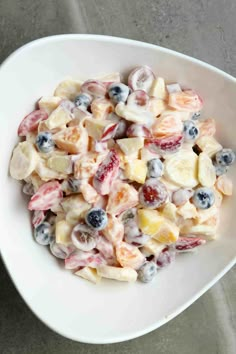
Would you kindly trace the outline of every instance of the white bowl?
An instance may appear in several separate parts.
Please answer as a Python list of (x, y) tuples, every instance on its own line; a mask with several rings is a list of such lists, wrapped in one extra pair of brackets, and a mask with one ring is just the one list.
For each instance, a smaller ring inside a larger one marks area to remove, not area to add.
[[(98, 74), (120, 71), (125, 74), (137, 65), (148, 64), (159, 75), (170, 81), (195, 89), (203, 97), (205, 104), (204, 115), (215, 117), (219, 124), (219, 136), (223, 144), (236, 149), (235, 129), (236, 95), (236, 80), (229, 75), (207, 64), (181, 54), (153, 45), (125, 39), (101, 36), (77, 35), (62, 35), (39, 39), (24, 46), (11, 55), (0, 67), (0, 115), (2, 131), (1, 140), (1, 168), (0, 172), (1, 194), (0, 203), (1, 219), (0, 247), (3, 260), (19, 292), (35, 315), (53, 330), (64, 336), (74, 340), (90, 343), (106, 343), (119, 342), (140, 336), (157, 328), (176, 316), (196, 300), (233, 266), (236, 260), (236, 219), (233, 215), (236, 209), (236, 201), (235, 196), (224, 203), (220, 237), (217, 241), (209, 243), (200, 249), (198, 253), (181, 255), (173, 265), (161, 271), (153, 282), (145, 285), (141, 283), (130, 284), (104, 280), (96, 286), (73, 275), (64, 269), (55, 258), (50, 255), (47, 248), (40, 246), (33, 240), (27, 204), (20, 190), (20, 185), (8, 176), (8, 168), (12, 150), (18, 139), (16, 134), (18, 125), (22, 118), (33, 109), (34, 104), (41, 95), (51, 95), (58, 82), (69, 76), (76, 78), (88, 79)], [(236, 171), (232, 167), (231, 175), (236, 177)]]

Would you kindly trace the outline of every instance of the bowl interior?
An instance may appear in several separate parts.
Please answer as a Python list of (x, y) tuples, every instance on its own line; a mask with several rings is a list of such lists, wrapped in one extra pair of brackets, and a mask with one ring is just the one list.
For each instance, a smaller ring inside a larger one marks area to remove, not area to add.
[[(60, 262), (50, 255), (48, 249), (35, 243), (33, 239), (26, 199), (22, 196), (20, 184), (10, 178), (8, 174), (9, 161), (13, 148), (17, 141), (17, 128), (22, 118), (34, 108), (34, 104), (42, 95), (51, 95), (58, 82), (67, 77), (86, 79), (105, 73), (120, 71), (125, 77), (128, 71), (138, 65), (146, 64), (152, 67), (155, 73), (170, 82), (178, 82), (182, 85), (196, 89), (205, 101), (203, 116), (212, 116), (217, 120), (219, 140), (226, 146), (236, 149), (235, 129), (236, 93), (236, 80), (224, 73), (205, 64), (181, 55), (152, 45), (109, 37), (82, 35), (68, 35), (48, 38), (36, 41), (20, 49), (5, 62), (0, 69), (0, 95), (1, 99), (0, 112), (2, 130), (1, 143), (1, 166), (0, 175), (2, 196), (0, 200), (1, 220), (0, 247), (3, 259), (18, 290), (35, 314), (50, 327), (65, 336), (76, 340), (93, 343), (105, 343), (126, 340), (148, 332), (166, 322), (187, 307), (232, 266), (235, 261), (236, 243), (234, 232), (236, 228), (236, 220), (233, 216), (236, 206), (236, 197), (224, 201), (219, 237), (216, 242), (210, 242), (197, 253), (178, 256), (175, 264), (161, 271), (152, 283), (144, 285), (139, 283), (129, 284), (103, 280), (98, 287), (80, 279), (64, 269)], [(236, 171), (233, 167), (230, 173), (235, 180)]]

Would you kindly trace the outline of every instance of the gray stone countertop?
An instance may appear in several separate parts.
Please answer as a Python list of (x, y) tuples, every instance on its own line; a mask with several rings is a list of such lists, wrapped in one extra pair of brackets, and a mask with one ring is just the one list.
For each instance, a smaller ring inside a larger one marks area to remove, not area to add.
[[(173, 49), (205, 61), (231, 74), (236, 76), (236, 5), (235, 0), (53, 0), (45, 1), (25, 0), (0, 0), (0, 63), (14, 50), (29, 41), (45, 36), (64, 33), (82, 33), (103, 34), (129, 38), (149, 42)], [(0, 260), (0, 353), (5, 354), (12, 353), (29, 354), (74, 353), (87, 354), (91, 353), (108, 354), (142, 354), (170, 354), (174, 353), (189, 354), (236, 354), (236, 278), (235, 267), (204, 295), (175, 319), (153, 332), (137, 339), (118, 344), (104, 345), (90, 345), (74, 342), (64, 338), (52, 332), (33, 315), (20, 297), (10, 279), (3, 265)], [(13, 89), (13, 102), (15, 93)]]

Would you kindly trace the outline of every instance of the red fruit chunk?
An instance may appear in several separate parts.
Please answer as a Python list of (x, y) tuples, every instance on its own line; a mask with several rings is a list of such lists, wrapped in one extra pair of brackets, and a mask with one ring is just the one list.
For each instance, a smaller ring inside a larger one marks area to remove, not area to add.
[(143, 185), (140, 189), (139, 192), (139, 200), (142, 205), (147, 208), (151, 209), (155, 209), (163, 205), (167, 200), (168, 196), (168, 192), (165, 185), (161, 182), (155, 179), (148, 179)]
[(120, 160), (117, 152), (113, 149), (111, 149), (111, 150), (108, 154), (103, 162), (99, 165), (93, 180), (93, 185), (99, 194), (104, 195), (109, 194), (112, 181), (116, 178), (117, 175), (119, 170)]
[(175, 249), (168, 247), (167, 247), (162, 250), (162, 251), (158, 256), (156, 259), (156, 263), (159, 268), (163, 268), (163, 267), (167, 266), (175, 260), (176, 253)]
[(95, 80), (88, 80), (83, 83), (81, 87), (81, 92), (86, 93), (90, 95), (94, 98), (103, 98), (106, 94), (106, 90), (107, 92), (106, 86), (102, 82)]
[(49, 181), (51, 182), (44, 183), (32, 197), (28, 205), (28, 209), (31, 210), (47, 210), (59, 203), (63, 197), (63, 192), (61, 186), (61, 184), (57, 181)]
[(181, 135), (173, 135), (175, 136), (171, 136), (163, 138), (159, 138), (147, 139), (145, 145), (151, 152), (158, 153), (173, 153), (177, 151), (182, 146), (183, 140), (183, 136)]
[(150, 89), (152, 85), (155, 78), (155, 76), (151, 69), (147, 66), (142, 66), (135, 68), (129, 75), (128, 79), (128, 83), (129, 87), (133, 90), (142, 90), (148, 92), (149, 92)]
[(89, 266), (93, 268), (99, 267), (98, 266), (106, 263), (105, 259), (103, 257), (100, 253), (96, 253), (95, 251), (86, 252), (82, 251), (75, 251), (75, 252), (71, 254), (68, 258), (65, 259), (65, 268), (68, 269), (75, 269), (79, 267), (82, 267)]
[(134, 105), (142, 107), (142, 108), (146, 108), (148, 105), (149, 101), (149, 97), (145, 91), (141, 90), (136, 90), (128, 96), (127, 104), (130, 105)]
[(127, 131), (127, 136), (130, 137), (140, 137), (151, 138), (152, 136), (150, 131), (146, 126), (139, 124), (133, 123), (135, 124), (131, 124)]
[(175, 245), (175, 249), (180, 252), (185, 252), (193, 249), (206, 243), (207, 242), (203, 239), (198, 237), (179, 237)]
[(44, 211), (40, 210), (35, 210), (33, 214), (32, 220), (32, 224), (34, 228), (35, 228), (43, 222), (46, 216)]
[(118, 125), (118, 123), (114, 124), (113, 124), (106, 127), (103, 133), (101, 140), (101, 142), (104, 142), (112, 138), (114, 138), (114, 136), (115, 136)]
[(18, 128), (18, 136), (26, 136), (26, 134), (33, 131), (37, 129), (38, 127), (39, 122), (47, 119), (48, 118), (48, 114), (44, 110), (40, 109), (32, 112), (23, 119)]

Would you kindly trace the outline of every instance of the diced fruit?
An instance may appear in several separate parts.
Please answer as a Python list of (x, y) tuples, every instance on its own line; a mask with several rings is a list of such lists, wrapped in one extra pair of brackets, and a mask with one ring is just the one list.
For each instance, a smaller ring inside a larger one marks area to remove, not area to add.
[(191, 188), (195, 187), (198, 183), (197, 175), (198, 163), (198, 157), (195, 153), (190, 151), (191, 152), (180, 152), (165, 160), (164, 164), (165, 168), (165, 177), (172, 182), (182, 187), (186, 187)]
[(85, 127), (87, 130), (88, 135), (94, 139), (99, 141), (100, 140), (101, 140), (107, 130), (108, 129), (115, 126), (115, 125), (108, 120), (96, 120), (92, 118), (87, 118), (85, 122)]
[(148, 105), (147, 110), (153, 114), (156, 117), (163, 113), (167, 108), (167, 105), (165, 101), (161, 99), (154, 97), (150, 97)]
[(44, 182), (39, 176), (37, 173), (33, 172), (28, 178), (30, 179), (30, 181), (32, 184), (34, 188), (34, 192), (36, 192), (43, 183), (44, 185)]
[(187, 252), (192, 250), (199, 246), (200, 246), (206, 243), (207, 242), (203, 239), (198, 237), (179, 237), (175, 245), (175, 249), (179, 252)]
[(41, 109), (47, 112), (48, 115), (50, 115), (54, 109), (55, 110), (57, 108), (61, 101), (61, 97), (51, 96), (42, 96), (38, 102), (39, 109)]
[(67, 178), (67, 174), (63, 173), (50, 169), (47, 165), (47, 161), (43, 159), (40, 159), (35, 169), (35, 170), (42, 181), (47, 182), (52, 180), (53, 179), (59, 179), (59, 180)]
[(211, 207), (214, 203), (215, 199), (213, 190), (207, 187), (203, 187), (201, 188), (197, 188), (194, 192), (194, 194), (192, 200), (195, 206), (200, 209), (207, 209)]
[(169, 94), (175, 93), (178, 92), (182, 92), (181, 86), (177, 83), (174, 83), (166, 85), (166, 88)]
[[(200, 134), (201, 138), (203, 136), (214, 136), (216, 132), (216, 127), (215, 120), (213, 118), (209, 118), (207, 119), (199, 122), (199, 126)], [(193, 117), (192, 119), (194, 119)]]
[(54, 150), (54, 145), (55, 147), (54, 141), (53, 141), (51, 132), (42, 132), (38, 134), (36, 140), (36, 145), (39, 151), (43, 153), (48, 153)]
[(192, 189), (188, 188), (181, 188), (176, 191), (174, 191), (172, 195), (172, 199), (173, 203), (177, 206), (180, 206), (184, 204), (189, 201), (189, 199), (193, 196), (194, 192)]
[(83, 182), (80, 187), (80, 190), (82, 194), (85, 201), (92, 204), (97, 202), (97, 201), (99, 197), (97, 192), (95, 188), (94, 188), (88, 183), (84, 181)]
[(39, 159), (39, 157), (33, 145), (26, 141), (23, 142), (18, 144), (13, 151), (13, 153), (10, 164), (10, 174), (14, 179), (21, 180), (27, 178), (35, 169), (38, 163)]
[(201, 150), (202, 151), (209, 155), (209, 157), (213, 157), (218, 151), (222, 150), (222, 146), (218, 143), (214, 137), (210, 136), (201, 136), (201, 137), (197, 139), (196, 143), (197, 145)]
[(116, 105), (115, 111), (118, 116), (124, 118), (128, 121), (130, 121), (136, 123), (143, 124), (149, 127), (153, 124), (155, 119), (154, 114), (140, 107), (132, 105), (126, 105), (122, 102), (121, 102)]
[(150, 151), (145, 145), (141, 150), (141, 159), (144, 161), (148, 161), (152, 159), (157, 159), (155, 158), (159, 159), (160, 158), (160, 154), (159, 154), (155, 152)]
[(162, 268), (167, 266), (171, 264), (171, 263), (175, 261), (176, 252), (175, 248), (171, 247), (167, 247), (163, 249), (163, 250), (156, 259), (156, 264), (158, 268)]
[(165, 244), (170, 244), (175, 243), (179, 236), (179, 228), (174, 223), (169, 220), (166, 219), (161, 225), (159, 229), (155, 235), (153, 235), (153, 239), (154, 238), (159, 242)]
[(227, 196), (231, 196), (233, 192), (233, 184), (232, 182), (227, 176), (223, 175), (219, 177), (218, 177), (216, 181), (216, 187), (218, 191), (222, 193), (222, 194)]
[(161, 154), (166, 154), (173, 153), (178, 151), (182, 145), (183, 141), (183, 136), (181, 135), (172, 135), (174, 136), (170, 136), (161, 138), (154, 138), (146, 139), (145, 146), (151, 151), (155, 153), (155, 152)]
[(136, 138), (119, 139), (116, 141), (120, 148), (124, 153), (126, 155), (131, 155), (135, 153), (144, 146), (144, 139), (141, 137), (134, 137)]
[(71, 238), (72, 226), (65, 220), (61, 220), (56, 223), (55, 233), (56, 241), (57, 243), (67, 245), (71, 244)]
[(183, 124), (181, 119), (179, 115), (169, 114), (171, 115), (164, 115), (157, 119), (152, 127), (152, 132), (155, 137), (165, 137), (169, 136), (178, 135), (182, 133), (183, 129)]
[(105, 261), (104, 257), (100, 254), (93, 251), (85, 252), (80, 250), (76, 250), (78, 251), (72, 253), (70, 256), (65, 259), (65, 268), (68, 269), (76, 269), (79, 267), (83, 267), (88, 266), (94, 268), (96, 268), (105, 263)]
[(178, 219), (177, 210), (177, 208), (175, 204), (169, 202), (168, 204), (167, 202), (163, 209), (161, 214), (168, 219), (173, 222), (176, 223)]
[(194, 91), (190, 90), (185, 90), (187, 91), (176, 92), (169, 94), (169, 103), (168, 101), (169, 106), (175, 109), (180, 110), (192, 112), (197, 112), (201, 110), (203, 105), (201, 99)]
[(137, 182), (143, 184), (145, 181), (147, 173), (147, 167), (145, 161), (144, 161), (136, 159), (125, 164), (125, 176), (129, 179)]
[(144, 246), (140, 249), (143, 254), (147, 257), (152, 256), (158, 257), (158, 256), (166, 246), (163, 244), (159, 242), (153, 238), (150, 238)]
[(51, 130), (66, 124), (70, 122), (72, 120), (72, 116), (69, 110), (66, 109), (60, 105), (50, 114), (50, 115), (48, 118), (45, 122), (45, 123), (50, 131)]
[(103, 266), (99, 266), (97, 269), (98, 274), (102, 277), (116, 280), (121, 281), (135, 282), (137, 279), (137, 272), (133, 269), (129, 267), (120, 268), (104, 265)]
[(129, 244), (125, 242), (122, 242), (116, 246), (116, 253), (117, 259), (121, 266), (124, 267), (129, 267), (135, 269), (139, 269), (142, 264), (144, 263), (145, 259), (145, 258), (138, 248)]
[(219, 212), (219, 208), (214, 204), (213, 206), (208, 209), (199, 209), (198, 212), (197, 217), (196, 219), (197, 223), (201, 224), (206, 222), (207, 221), (211, 218), (217, 216), (218, 216)]
[(181, 235), (201, 235), (205, 239), (210, 240), (215, 238), (216, 236), (216, 228), (215, 226), (200, 224), (196, 224), (198, 225), (184, 225), (180, 230)]
[(106, 94), (106, 87), (103, 82), (96, 80), (86, 80), (81, 87), (81, 92), (86, 93), (93, 97), (94, 99), (99, 98), (103, 98)]
[(157, 265), (153, 262), (146, 261), (141, 267), (138, 271), (138, 279), (143, 282), (146, 283), (147, 283), (153, 280), (153, 279), (157, 273)]
[(32, 196), (28, 205), (28, 209), (31, 210), (46, 210), (50, 209), (53, 205), (58, 204), (61, 200), (63, 196), (63, 194), (60, 183), (57, 181), (51, 181), (43, 184), (33, 196)]
[(145, 91), (141, 90), (136, 90), (131, 93), (128, 98), (127, 105), (132, 105), (139, 106), (143, 108), (147, 108), (148, 106), (149, 101), (149, 97), (147, 93)]
[(146, 66), (141, 66), (134, 69), (129, 75), (128, 79), (128, 83), (129, 87), (133, 90), (143, 90), (148, 93), (152, 87), (155, 76), (150, 67)]
[(101, 276), (99, 275), (98, 274), (96, 269), (87, 266), (75, 272), (74, 274), (83, 278), (84, 279), (88, 280), (93, 283), (97, 284), (101, 280)]
[(108, 94), (114, 103), (125, 102), (126, 102), (127, 98), (129, 94), (129, 87), (122, 83), (118, 83), (112, 83), (108, 88)]
[(51, 225), (47, 222), (41, 222), (34, 230), (34, 237), (37, 243), (38, 243), (41, 245), (49, 245), (53, 238), (53, 230)]
[(94, 118), (102, 120), (107, 118), (110, 113), (114, 111), (114, 106), (111, 102), (111, 101), (105, 98), (98, 98), (94, 100), (93, 101), (91, 105), (91, 110)]
[(86, 152), (88, 147), (88, 135), (86, 129), (81, 126), (77, 127), (70, 127), (63, 130), (53, 135), (53, 138), (56, 144), (59, 148), (64, 150), (72, 154), (76, 154), (80, 152)]
[(59, 97), (67, 99), (73, 101), (80, 91), (81, 86), (82, 82), (77, 80), (69, 79), (68, 79), (59, 83), (59, 84), (56, 88), (54, 94), (54, 96), (59, 96)]
[(214, 166), (211, 159), (206, 153), (203, 152), (199, 154), (198, 163), (198, 179), (201, 185), (205, 187), (211, 187), (215, 184), (216, 178), (216, 174)]
[(161, 77), (157, 77), (159, 78), (154, 79), (150, 90), (149, 93), (150, 96), (153, 96), (163, 100), (166, 100), (168, 96), (168, 94), (165, 86), (165, 82), (163, 78)]
[(96, 241), (98, 234), (92, 229), (86, 225), (84, 224), (77, 224), (73, 229), (71, 235), (71, 240), (75, 247), (81, 250), (86, 252), (90, 251), (96, 247)]
[(47, 162), (48, 167), (54, 170), (62, 173), (71, 174), (72, 172), (72, 161), (70, 156), (64, 155), (66, 156), (53, 156), (48, 159)]
[(177, 209), (177, 213), (185, 219), (189, 219), (196, 218), (198, 214), (195, 205), (188, 201), (183, 205), (178, 207)]
[(113, 148), (108, 154), (102, 163), (99, 165), (93, 180), (93, 185), (99, 194), (104, 195), (109, 194), (112, 181), (116, 178), (119, 169), (120, 161), (118, 154)]
[(85, 202), (84, 197), (83, 199), (82, 195), (77, 194), (75, 195), (71, 195), (63, 198), (61, 202), (62, 207), (65, 212), (66, 213), (67, 213), (72, 210), (79, 210), (82, 212), (87, 211), (91, 206), (89, 203)]
[(138, 193), (133, 186), (130, 185), (120, 181), (118, 180), (113, 182), (111, 190), (109, 195), (107, 207), (107, 212), (111, 214), (118, 215), (124, 211), (137, 205), (138, 203)]
[(123, 238), (124, 234), (124, 227), (123, 223), (118, 220), (114, 215), (108, 215), (108, 221), (107, 226), (103, 230), (102, 232), (105, 237), (114, 245), (115, 245), (121, 242)]
[(92, 177), (93, 177), (98, 167), (97, 159), (98, 155), (96, 153), (90, 152), (84, 155), (80, 156), (75, 160), (74, 165), (74, 174), (75, 178), (82, 180), (88, 180)]
[(115, 132), (114, 139), (118, 139), (125, 138), (126, 136), (126, 134), (128, 126), (128, 122), (124, 119), (119, 119), (117, 127)]
[(26, 136), (27, 134), (28, 133), (36, 130), (38, 126), (39, 122), (46, 120), (48, 117), (48, 115), (46, 111), (42, 109), (40, 109), (32, 112), (23, 119), (18, 128), (18, 135), (21, 136)]
[(168, 198), (168, 192), (164, 184), (161, 182), (155, 179), (151, 178), (146, 181), (140, 189), (139, 192), (139, 200), (142, 206), (151, 209), (155, 209), (160, 207), (165, 204)]
[(127, 132), (126, 133), (129, 138), (140, 137), (150, 137), (152, 136), (150, 130), (144, 125), (133, 123), (135, 124), (131, 124), (127, 130)]
[(184, 137), (187, 142), (191, 142), (197, 139), (199, 135), (199, 130), (194, 121), (190, 120), (185, 120), (184, 122), (183, 131)]
[(155, 210), (143, 209), (139, 209), (138, 212), (138, 225), (141, 230), (143, 233), (148, 235), (153, 236), (158, 232), (161, 227), (161, 226), (165, 221), (165, 219), (161, 216), (159, 212)]

